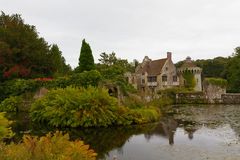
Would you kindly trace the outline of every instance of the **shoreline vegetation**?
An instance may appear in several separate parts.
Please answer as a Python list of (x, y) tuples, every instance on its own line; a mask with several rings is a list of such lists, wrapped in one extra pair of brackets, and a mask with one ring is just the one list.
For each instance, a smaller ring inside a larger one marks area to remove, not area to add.
[[(6, 144), (3, 140), (10, 138), (14, 135), (9, 127), (11, 122), (6, 119), (3, 112), (28, 112), (33, 123), (39, 123), (62, 129), (69, 127), (77, 128), (119, 126), (125, 126), (142, 124), (156, 122), (162, 117), (163, 107), (176, 103), (176, 93), (191, 93), (192, 87), (195, 83), (192, 75), (184, 75), (190, 85), (185, 88), (173, 88), (157, 92), (157, 98), (154, 98), (150, 101), (146, 101), (136, 89), (128, 83), (124, 75), (127, 72), (134, 72), (139, 63), (136, 59), (130, 63), (125, 59), (118, 58), (114, 52), (110, 53), (101, 53), (99, 63), (95, 63), (91, 48), (84, 38), (82, 42), (79, 58), (79, 65), (74, 70), (66, 63), (61, 51), (56, 44), (48, 44), (38, 33), (35, 26), (23, 23), (24, 21), (19, 14), (9, 15), (1, 11), (0, 36), (0, 115), (0, 159), (35, 159), (39, 160), (48, 159), (84, 159), (89, 160), (96, 159), (97, 153), (82, 141), (69, 141), (69, 135), (61, 132), (50, 133), (45, 136), (39, 137), (33, 137), (29, 135), (24, 135), (21, 143), (14, 143)], [(209, 60), (198, 60), (194, 62), (199, 66), (203, 68), (203, 77), (212, 77), (208, 79), (209, 84), (219, 85), (222, 87), (227, 87), (228, 91), (235, 92), (239, 92), (240, 88), (239, 84), (240, 78), (239, 62), (240, 58), (240, 47), (237, 47), (233, 56), (227, 58), (219, 57)], [(36, 94), (41, 88), (45, 88), (45, 93), (36, 98)], [(219, 78), (226, 79), (221, 81)]]

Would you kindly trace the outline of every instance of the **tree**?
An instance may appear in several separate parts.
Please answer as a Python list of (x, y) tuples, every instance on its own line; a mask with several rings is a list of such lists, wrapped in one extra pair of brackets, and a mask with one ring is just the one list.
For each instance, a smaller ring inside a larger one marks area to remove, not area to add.
[(98, 60), (102, 63), (100, 65), (99, 63), (97, 69), (98, 69), (105, 79), (111, 79), (111, 80), (115, 79), (119, 79), (119, 77), (123, 77), (124, 73), (134, 70), (134, 65), (129, 63), (128, 62), (126, 59), (123, 59), (117, 58), (115, 53), (113, 51), (111, 54), (107, 54), (104, 52), (105, 53), (101, 53), (100, 56), (101, 58)]
[(195, 64), (204, 70), (203, 71), (202, 73), (204, 78), (205, 77), (211, 77), (226, 78), (226, 67), (229, 60), (229, 58), (219, 57), (217, 57), (213, 59), (201, 60), (197, 60), (196, 59)]
[(111, 54), (107, 54), (104, 52), (100, 54), (100, 57), (102, 58), (98, 59), (101, 63), (105, 65), (110, 66), (116, 63), (118, 59), (117, 58), (115, 53), (113, 51)]
[(92, 56), (92, 51), (89, 44), (84, 40), (86, 39), (83, 39), (82, 44), (81, 50), (80, 52), (79, 63), (78, 72), (89, 71), (95, 68), (93, 54)]
[(71, 72), (71, 67), (68, 66), (70, 65), (66, 65), (65, 60), (66, 59), (62, 56), (62, 52), (58, 49), (60, 48), (55, 44), (53, 44), (50, 49), (50, 56), (52, 63), (53, 69), (55, 73), (55, 75), (64, 75), (68, 73), (70, 70)]
[(227, 78), (229, 86), (229, 90), (232, 92), (240, 92), (240, 47), (238, 47), (235, 49), (235, 53), (234, 53), (232, 58), (230, 60), (227, 67)]
[(39, 37), (38, 33), (34, 25), (25, 24), (23, 20), (19, 14), (7, 15), (2, 12), (0, 16), (0, 65), (0, 80), (4, 81), (3, 80), (15, 78), (30, 78), (52, 76), (54, 73), (54, 66), (51, 58), (49, 46), (47, 42), (43, 38)]

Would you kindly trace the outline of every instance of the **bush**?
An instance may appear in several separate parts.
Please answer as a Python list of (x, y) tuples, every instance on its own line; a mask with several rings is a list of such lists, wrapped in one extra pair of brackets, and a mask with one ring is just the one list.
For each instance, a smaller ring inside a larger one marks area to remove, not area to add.
[(72, 75), (72, 77), (70, 77), (70, 81), (71, 85), (78, 87), (96, 86), (98, 86), (99, 83), (102, 78), (101, 74), (97, 71), (96, 70), (92, 70), (90, 71), (85, 71), (81, 73), (77, 73)]
[(68, 77), (59, 77), (50, 81), (48, 81), (42, 84), (44, 85), (41, 85), (47, 88), (65, 88), (70, 85), (71, 85), (70, 82), (70, 78)]
[(160, 97), (162, 98), (157, 98), (152, 100), (150, 103), (150, 105), (161, 108), (162, 107), (173, 104), (174, 102), (175, 104), (175, 100), (169, 97)]
[(24, 93), (29, 92), (33, 92), (37, 90), (41, 85), (41, 84), (36, 81), (32, 80), (17, 79), (15, 80), (7, 81), (3, 83), (0, 84), (1, 86), (2, 94), (1, 92), (0, 100), (2, 100), (9, 97), (10, 96), (18, 96)]
[(109, 96), (107, 90), (100, 88), (89, 87), (85, 89), (86, 88), (78, 88), (68, 87), (65, 89), (56, 89), (49, 92), (42, 98), (38, 100), (32, 105), (31, 110), (31, 117), (34, 122), (47, 122), (50, 126), (63, 127), (68, 126), (73, 127), (84, 126), (82, 127), (99, 126), (107, 126), (112, 124), (116, 118), (113, 112), (117, 105), (117, 99)]
[(11, 123), (11, 121), (8, 121), (5, 117), (3, 112), (0, 112), (0, 140), (2, 140), (4, 138), (9, 138), (13, 136), (14, 135), (9, 126)]
[(19, 106), (21, 106), (23, 101), (22, 97), (20, 96), (9, 96), (11, 97), (7, 98), (0, 103), (0, 112), (17, 112), (19, 110)]
[[(91, 87), (85, 88), (78, 88), (68, 87), (64, 89), (58, 89), (52, 90), (40, 99), (34, 102), (31, 108), (30, 115), (34, 122), (46, 123), (51, 126), (58, 127), (94, 127), (92, 126), (98, 127), (102, 126), (106, 127), (112, 125), (120, 125), (139, 124), (149, 122), (156, 119), (154, 115), (159, 114), (157, 109), (141, 108), (140, 110), (130, 109), (126, 107), (120, 106), (117, 105), (117, 99), (108, 95), (107, 89)], [(152, 116), (150, 119), (146, 113)]]
[(57, 132), (53, 134), (50, 133), (45, 136), (39, 138), (26, 135), (23, 138), (23, 142), (18, 144), (16, 144), (12, 143), (8, 145), (0, 144), (1, 149), (0, 150), (0, 159), (15, 160), (70, 160), (95, 160), (97, 155), (93, 150), (89, 149), (89, 145), (84, 145), (83, 141), (75, 140), (77, 141), (69, 141), (69, 135), (67, 134), (63, 135), (62, 132)]
[(220, 78), (205, 78), (204, 80), (204, 84), (207, 85), (211, 84), (214, 85), (218, 86), (222, 88), (228, 87), (227, 86), (227, 80)]
[(128, 106), (126, 107), (133, 109), (139, 108), (143, 108), (145, 104), (141, 98), (142, 97), (139, 97), (136, 95), (131, 94), (129, 95), (126, 97), (125, 97), (123, 102), (124, 106)]
[(68, 77), (61, 77), (54, 79), (51, 81), (46, 82), (43, 86), (44, 86), (49, 89), (56, 88), (65, 88), (69, 86), (80, 87), (97, 86), (99, 86), (98, 85), (102, 78), (101, 74), (97, 71), (96, 70), (92, 70), (90, 71), (85, 71), (81, 73), (76, 73)]
[(142, 124), (146, 123), (153, 122), (157, 121), (160, 117), (160, 111), (156, 108), (145, 108), (131, 109), (124, 107), (119, 107), (117, 113), (118, 113), (117, 115), (116, 124), (119, 125), (123, 125), (138, 124)]

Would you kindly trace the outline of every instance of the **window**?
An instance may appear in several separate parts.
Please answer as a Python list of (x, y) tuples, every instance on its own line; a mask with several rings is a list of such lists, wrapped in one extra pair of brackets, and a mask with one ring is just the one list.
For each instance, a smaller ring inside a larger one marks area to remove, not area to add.
[(167, 81), (167, 77), (168, 76), (164, 75), (162, 77), (162, 82), (166, 82)]
[(165, 70), (168, 71), (168, 67), (166, 67)]
[(142, 84), (145, 84), (145, 79), (142, 79)]
[(173, 76), (173, 82), (177, 82), (177, 76)]
[(157, 77), (155, 76), (148, 76), (147, 79), (148, 77), (148, 82), (157, 82)]

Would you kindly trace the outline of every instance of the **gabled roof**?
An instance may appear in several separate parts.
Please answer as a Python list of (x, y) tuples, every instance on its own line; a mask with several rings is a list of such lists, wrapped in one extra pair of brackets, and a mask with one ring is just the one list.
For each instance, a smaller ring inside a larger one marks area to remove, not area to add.
[[(162, 71), (162, 69), (167, 60), (167, 58), (163, 58), (165, 59), (160, 59), (146, 62), (143, 66), (139, 67), (139, 68), (136, 72), (137, 74), (141, 74), (147, 72), (149, 76), (150, 75), (159, 75)], [(142, 65), (141, 63), (140, 65)]]

